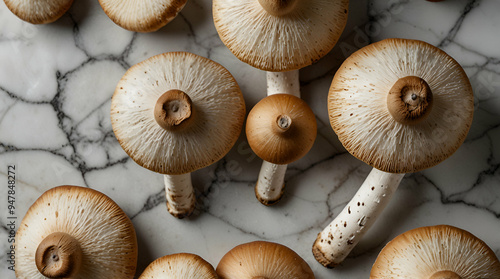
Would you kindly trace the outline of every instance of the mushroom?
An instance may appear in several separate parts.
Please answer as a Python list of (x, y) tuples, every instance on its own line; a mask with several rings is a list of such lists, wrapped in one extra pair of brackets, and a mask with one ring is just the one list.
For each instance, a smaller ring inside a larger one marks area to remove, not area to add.
[(274, 94), (263, 99), (253, 107), (247, 118), (246, 131), (248, 142), (253, 151), (262, 159), (264, 160), (258, 181), (255, 187), (256, 198), (265, 205), (270, 205), (279, 201), (283, 194), (284, 180), (284, 174), (288, 164), (301, 158), (309, 151), (314, 143), (317, 131), (316, 119), (314, 114), (306, 102), (299, 98), (289, 94)]
[(245, 106), (243, 97), (237, 83), (229, 72), (222, 66), (206, 58), (186, 52), (172, 52), (154, 56), (131, 67), (124, 75), (117, 85), (111, 104), (111, 118), (113, 130), (121, 146), (136, 163), (152, 171), (164, 174), (168, 210), (174, 217), (181, 218), (188, 216), (195, 208), (195, 198), (190, 173), (218, 161), (231, 149), (240, 134), (245, 115)]
[(407, 278), (440, 279), (463, 279), (500, 278), (500, 262), (493, 251), (481, 240), (472, 234), (462, 229), (447, 225), (436, 225), (438, 226), (421, 227), (406, 232), (396, 237), (385, 246), (377, 257), (370, 274), (370, 279)]
[(34, 24), (44, 24), (53, 22), (60, 18), (71, 6), (74, 0), (4, 0), (7, 7), (10, 11), (22, 20)]
[(263, 241), (256, 241), (237, 246), (224, 255), (217, 267), (216, 271), (220, 279), (281, 279), (285, 278), (290, 279), (315, 279), (314, 274), (309, 266), (299, 255), (289, 248), (283, 245), (275, 243)]
[(15, 267), (16, 277), (20, 279), (53, 278), (93, 278), (97, 279), (126, 278), (134, 278), (137, 262), (137, 242), (134, 228), (131, 221), (115, 202), (105, 195), (89, 188), (74, 186), (60, 186), (49, 190), (40, 196), (28, 210), (20, 225), (15, 238), (16, 263)]
[(116, 24), (125, 29), (136, 32), (152, 32), (156, 31), (174, 19), (184, 6), (188, 0), (171, 0), (149, 1), (125, 0), (99, 0), (99, 2), (104, 11), (111, 20)]
[(328, 98), (328, 107), (331, 125), (346, 149), (357, 158), (374, 167), (354, 197), (341, 212), (318, 236), (313, 247), (313, 253), (318, 261), (328, 267), (333, 267), (341, 263), (375, 221), (377, 217), (383, 210), (402, 179), (405, 173), (416, 172), (434, 166), (453, 154), (465, 139), (471, 125), (474, 107), (472, 89), (466, 74), (457, 62), (440, 49), (421, 41), (402, 39), (387, 39), (362, 48), (350, 56), (342, 65), (333, 79)]
[[(291, 94), (300, 98), (299, 69), (312, 64), (328, 53), (333, 48), (340, 36), (347, 22), (349, 0), (244, 0), (239, 1), (227, 0), (213, 0), (213, 7), (214, 23), (222, 41), (238, 59), (256, 68), (267, 71), (267, 95), (280, 94)], [(264, 189), (274, 189), (277, 194), (281, 193), (283, 177), (286, 171), (287, 165), (279, 165), (264, 161), (259, 176), (258, 185)], [(265, 176), (269, 179), (260, 179)]]
[(152, 262), (144, 271), (138, 279), (166, 279), (170, 278), (175, 279), (179, 278), (202, 279), (218, 279), (217, 275), (212, 265), (199, 256), (187, 253), (178, 253), (180, 254), (175, 254), (164, 256)]

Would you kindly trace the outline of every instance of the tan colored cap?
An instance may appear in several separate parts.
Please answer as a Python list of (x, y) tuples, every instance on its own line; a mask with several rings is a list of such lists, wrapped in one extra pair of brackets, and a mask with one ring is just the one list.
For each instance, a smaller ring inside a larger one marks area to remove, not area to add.
[(328, 107), (331, 125), (346, 149), (354, 156), (379, 170), (395, 173), (416, 172), (435, 165), (446, 159), (455, 152), (465, 139), (471, 125), (474, 107), (472, 89), (466, 73), (456, 61), (438, 48), (421, 41), (402, 39), (387, 39), (362, 48), (347, 58), (333, 79), (328, 98)]
[(102, 193), (88, 188), (73, 186), (59, 186), (47, 191), (39, 197), (29, 209), (22, 221), (17, 232), (15, 242), (16, 263), (15, 267), (16, 277), (20, 279), (65, 278), (121, 279), (134, 277), (137, 263), (137, 242), (134, 228), (131, 221), (116, 203)]
[(155, 260), (146, 268), (139, 278), (140, 279), (176, 279), (180, 278), (199, 279), (218, 279), (217, 275), (212, 265), (199, 256), (192, 254), (182, 253), (165, 256)]
[(237, 58), (257, 68), (268, 71), (286, 71), (299, 69), (312, 64), (328, 53), (337, 42), (347, 22), (348, 6), (348, 0), (250, 0), (213, 0), (213, 13), (215, 26), (223, 42)]
[(175, 18), (185, 5), (188, 0), (170, 0), (148, 1), (124, 0), (99, 0), (99, 2), (104, 11), (114, 23), (125, 29), (136, 32), (152, 32), (157, 30), (164, 26)]
[(246, 133), (249, 144), (253, 151), (263, 160), (276, 164), (288, 164), (303, 157), (312, 147), (316, 138), (317, 130), (315, 115), (305, 101), (295, 96), (288, 94), (274, 94), (263, 99), (253, 107), (248, 116), (246, 126)]
[(492, 251), (484, 242), (465, 230), (446, 225), (437, 225), (439, 226), (423, 227), (408, 231), (398, 236), (387, 244), (379, 254), (372, 268), (370, 276), (371, 279), (410, 278), (441, 279), (467, 279), (500, 278), (500, 262)]
[(220, 279), (254, 279), (258, 278), (275, 279), (311, 279), (315, 278), (311, 269), (307, 263), (294, 251), (283, 245), (275, 243), (262, 241), (256, 241), (237, 246), (224, 255), (218, 265), (216, 270)]
[(157, 55), (131, 67), (120, 80), (112, 97), (111, 116), (113, 130), (122, 147), (132, 159), (140, 165), (150, 170), (164, 174), (184, 174), (205, 167), (222, 158), (233, 146), (240, 134), (245, 115), (245, 106), (243, 97), (237, 83), (229, 72), (219, 64), (197, 55), (185, 52), (174, 52)]
[(74, 0), (4, 0), (5, 3), (9, 10), (22, 20), (29, 22), (33, 24), (44, 24), (53, 22), (60, 18), (71, 6)]

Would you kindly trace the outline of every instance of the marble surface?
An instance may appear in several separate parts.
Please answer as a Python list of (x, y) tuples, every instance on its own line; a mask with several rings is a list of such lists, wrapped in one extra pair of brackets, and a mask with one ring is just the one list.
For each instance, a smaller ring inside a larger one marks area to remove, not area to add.
[[(87, 186), (105, 193), (121, 206), (134, 223), (139, 243), (138, 275), (154, 259), (169, 253), (186, 252), (198, 254), (215, 266), (223, 255), (235, 245), (255, 240), (267, 240), (285, 244), (300, 254), (310, 265), (318, 278), (367, 278), (376, 256), (385, 243), (400, 233), (419, 226), (449, 224), (468, 230), (485, 241), (500, 257), (500, 16), (500, 0), (448, 0), (438, 3), (416, 0), (353, 0), (351, 4), (348, 24), (341, 39), (333, 51), (316, 64), (300, 70), (302, 95), (317, 115), (318, 137), (308, 156), (290, 165), (286, 178), (287, 187), (283, 200), (273, 208), (264, 207), (254, 197), (253, 188), (262, 161), (251, 152), (243, 134), (229, 154), (223, 160), (192, 174), (198, 201), (194, 217), (178, 221), (166, 212), (163, 177), (140, 167), (125, 154), (114, 137), (109, 120), (110, 98), (119, 79), (130, 66), (156, 54), (171, 51), (189, 51), (218, 61), (234, 75), (244, 94), (248, 110), (266, 94), (265, 73), (238, 61), (220, 41), (211, 19), (211, 0), (190, 0), (176, 19), (155, 33), (139, 34), (122, 29), (111, 22), (96, 1), (78, 0), (60, 20), (49, 25), (35, 26), (18, 20), (0, 0), (0, 186), (0, 278), (15, 278), (7, 268), (8, 235), (7, 186), (7, 165), (16, 165), (16, 213), (18, 225), (29, 207), (40, 194), (52, 187), (64, 184)], [(465, 68), (475, 91), (475, 118), (467, 140), (453, 156), (436, 167), (417, 173), (406, 175), (394, 197), (377, 223), (340, 267), (330, 270), (319, 265), (312, 256), (311, 247), (317, 235), (336, 215), (353, 195), (369, 171), (369, 167), (346, 153), (330, 127), (325, 103), (328, 89), (336, 69), (349, 54), (365, 45), (389, 37), (400, 37), (424, 40), (445, 50)]]

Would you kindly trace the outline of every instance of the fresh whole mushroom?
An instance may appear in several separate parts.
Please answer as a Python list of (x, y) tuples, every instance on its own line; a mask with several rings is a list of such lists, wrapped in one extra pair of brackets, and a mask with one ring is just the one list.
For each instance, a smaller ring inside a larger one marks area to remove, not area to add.
[(27, 22), (34, 24), (44, 24), (53, 22), (60, 18), (71, 6), (74, 0), (4, 0), (7, 7), (11, 12), (21, 19)]
[(154, 56), (131, 67), (125, 74), (117, 85), (111, 104), (111, 118), (113, 130), (121, 146), (136, 163), (152, 171), (164, 174), (168, 210), (174, 217), (181, 218), (190, 215), (195, 207), (195, 197), (190, 173), (218, 161), (229, 151), (236, 141), (241, 131), (245, 115), (245, 106), (243, 97), (237, 83), (229, 72), (219, 64), (206, 58), (186, 52), (172, 52)]
[(313, 246), (313, 252), (317, 260), (326, 267), (333, 267), (341, 263), (375, 221), (377, 217), (384, 209), (405, 173), (416, 172), (434, 166), (453, 154), (465, 139), (471, 125), (474, 107), (472, 88), (465, 72), (457, 62), (440, 49), (421, 41), (402, 39), (387, 39), (362, 48), (346, 59), (334, 77), (328, 97), (328, 107), (331, 125), (346, 149), (357, 158), (374, 167), (354, 197), (341, 212), (318, 236)]
[(235, 247), (225, 254), (218, 264), (216, 271), (220, 279), (290, 279), (315, 279), (314, 274), (309, 266), (299, 255), (289, 248), (283, 245), (275, 243), (263, 241), (257, 241), (246, 243)]
[(493, 251), (481, 240), (467, 231), (448, 225), (436, 225), (438, 226), (421, 227), (406, 232), (396, 237), (385, 246), (379, 254), (372, 268), (370, 275), (370, 279), (412, 278), (435, 279), (469, 279), (500, 278), (500, 262)]
[(162, 0), (158, 1), (136, 0), (99, 0), (99, 2), (104, 11), (113, 22), (119, 26), (125, 29), (136, 32), (152, 32), (156, 31), (173, 20), (186, 4), (187, 0)]
[[(312, 147), (316, 138), (317, 128), (315, 115), (305, 101), (299, 98), (289, 94), (274, 94), (263, 99), (252, 108), (247, 118), (246, 129), (247, 138), (250, 146), (257, 155), (264, 160), (258, 181), (255, 187), (256, 198), (263, 204), (270, 205), (279, 201), (283, 194), (284, 176), (287, 164), (297, 160), (304, 156)], [(273, 174), (281, 171), (284, 173), (276, 175)]]
[[(228, 0), (213, 0), (213, 13), (215, 26), (222, 41), (238, 59), (256, 68), (267, 71), (267, 95), (280, 94), (290, 94), (300, 98), (299, 69), (312, 64), (324, 56), (333, 48), (340, 36), (346, 24), (349, 4), (349, 0), (242, 0), (238, 1)], [(259, 176), (258, 183), (263, 189), (273, 189), (278, 193), (282, 192), (283, 182), (287, 166), (275, 164), (264, 160)], [(282, 185), (274, 185), (273, 181)]]
[(164, 256), (152, 262), (144, 271), (138, 279), (175, 279), (179, 278), (200, 279), (218, 279), (217, 275), (212, 265), (199, 256), (187, 253), (178, 253), (180, 254), (175, 254)]
[(137, 262), (137, 242), (134, 228), (130, 220), (117, 204), (108, 197), (98, 191), (87, 188), (75, 186), (59, 186), (47, 191), (39, 197), (27, 212), (16, 234), (15, 243), (16, 262), (15, 267), (16, 277), (20, 279), (55, 278), (79, 278), (112, 279), (134, 278)]

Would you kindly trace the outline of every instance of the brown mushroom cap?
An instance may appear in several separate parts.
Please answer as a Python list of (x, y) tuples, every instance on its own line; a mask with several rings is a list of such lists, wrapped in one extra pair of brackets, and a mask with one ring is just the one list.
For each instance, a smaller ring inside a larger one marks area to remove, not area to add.
[(416, 172), (435, 165), (446, 159), (455, 152), (465, 139), (471, 125), (474, 107), (472, 89), (466, 74), (458, 62), (436, 47), (421, 41), (402, 39), (387, 39), (362, 48), (350, 56), (342, 65), (333, 79), (328, 98), (328, 107), (331, 125), (346, 149), (357, 158), (374, 167), (383, 171), (395, 173)]
[(212, 265), (199, 256), (187, 253), (178, 253), (180, 254), (175, 254), (164, 256), (152, 262), (144, 271), (138, 279), (175, 279), (179, 278), (200, 279), (218, 279), (217, 275)]
[(74, 0), (4, 0), (5, 3), (9, 10), (22, 20), (29, 22), (33, 24), (44, 24), (53, 22), (60, 18), (71, 6)]
[(155, 1), (133, 0), (99, 0), (99, 2), (104, 11), (114, 23), (125, 29), (136, 32), (152, 32), (157, 30), (164, 26), (175, 18), (185, 5), (188, 0), (165, 0)]
[(307, 263), (294, 251), (283, 245), (275, 243), (262, 241), (256, 241), (237, 246), (224, 255), (217, 267), (216, 271), (220, 279), (254, 279), (258, 278), (275, 279), (311, 279), (315, 278), (311, 269)]
[[(215, 26), (223, 42), (238, 59), (254, 67), (268, 71), (286, 71), (299, 69), (315, 62), (328, 53), (337, 42), (347, 22), (348, 6), (349, 0), (300, 0), (294, 1), (258, 0), (213, 0), (213, 13)], [(283, 15), (273, 15), (281, 6), (285, 11)], [(282, 2), (293, 2), (292, 5), (282, 5)], [(268, 9), (278, 5), (278, 9)], [(270, 2), (268, 6), (260, 4)]]
[(263, 160), (276, 164), (288, 164), (302, 157), (310, 150), (314, 143), (317, 131), (317, 127), (315, 115), (305, 101), (295, 96), (288, 94), (277, 94), (266, 97), (260, 101), (253, 107), (248, 116), (246, 126), (246, 133), (249, 144), (253, 151)]
[[(127, 71), (118, 84), (112, 98), (111, 111), (111, 120), (114, 133), (122, 147), (132, 159), (140, 165), (150, 170), (164, 174), (185, 174), (206, 166), (222, 158), (233, 146), (240, 134), (245, 115), (245, 106), (243, 97), (237, 83), (232, 76), (224, 67), (213, 61), (197, 55), (185, 52), (173, 52), (157, 55), (133, 66)], [(169, 121), (165, 121), (160, 114), (155, 116), (155, 107), (171, 113)], [(162, 98), (165, 94), (174, 96), (174, 98)], [(168, 130), (161, 126), (172, 125)], [(163, 105), (156, 107), (159, 100)]]
[(423, 227), (408, 231), (396, 237), (384, 247), (378, 256), (372, 268), (370, 276), (371, 279), (408, 278), (442, 279), (450, 278), (467, 279), (494, 278), (500, 278), (500, 262), (492, 251), (484, 242), (465, 230), (446, 225)]
[[(15, 269), (17, 278), (24, 279), (47, 278), (41, 274), (37, 266), (47, 267), (57, 267), (57, 260), (64, 264), (66, 254), (69, 261), (77, 261), (74, 265), (78, 270), (71, 278), (115, 279), (122, 278), (134, 278), (137, 262), (137, 242), (134, 228), (130, 220), (117, 204), (108, 197), (98, 191), (88, 188), (73, 186), (60, 186), (49, 190), (40, 196), (29, 209), (22, 221), (16, 235), (16, 262)], [(50, 259), (46, 254), (54, 249), (61, 249), (60, 254), (56, 254), (55, 263), (51, 266)], [(74, 253), (66, 248), (77, 248)], [(66, 274), (72, 274), (75, 272), (70, 270)], [(56, 247), (53, 243), (59, 243)], [(78, 260), (78, 255), (82, 256)], [(76, 255), (76, 259), (72, 259)]]

